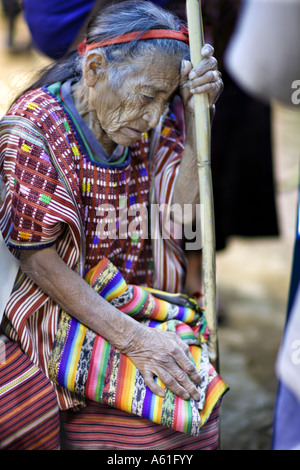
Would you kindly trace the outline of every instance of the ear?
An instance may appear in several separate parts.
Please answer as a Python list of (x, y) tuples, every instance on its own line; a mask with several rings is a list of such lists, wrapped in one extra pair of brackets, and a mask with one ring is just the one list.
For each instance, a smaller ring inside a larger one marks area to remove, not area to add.
[(95, 52), (88, 55), (85, 60), (83, 67), (83, 75), (85, 79), (86, 83), (89, 87), (94, 87), (96, 84), (101, 74), (105, 73), (108, 65), (104, 53), (101, 51)]

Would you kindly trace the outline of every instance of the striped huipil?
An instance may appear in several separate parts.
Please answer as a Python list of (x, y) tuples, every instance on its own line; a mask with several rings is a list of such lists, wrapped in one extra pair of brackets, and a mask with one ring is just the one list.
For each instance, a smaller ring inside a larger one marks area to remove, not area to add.
[[(0, 211), (0, 226), (4, 239), (12, 252), (17, 256), (21, 249), (41, 249), (55, 244), (59, 254), (66, 263), (81, 276), (103, 257), (109, 258), (121, 272), (127, 282), (154, 287), (171, 292), (181, 291), (183, 287), (185, 262), (182, 250), (172, 233), (162, 236), (161, 213), (153, 213), (153, 226), (156, 235), (147, 233), (148, 226), (136, 207), (144, 207), (149, 213), (149, 200), (158, 205), (171, 203), (173, 189), (183, 148), (182, 139), (171, 114), (166, 117), (156, 140), (155, 151), (149, 166), (149, 156), (153, 142), (148, 135), (131, 147), (129, 157), (120, 165), (97, 164), (89, 159), (82, 141), (70, 117), (55, 96), (45, 89), (38, 89), (29, 92), (22, 97), (2, 120), (0, 130), (0, 169), (6, 185), (6, 200)], [(6, 336), (19, 343), (22, 350), (47, 376), (48, 360), (57, 330), (60, 308), (27, 276), (20, 271), (5, 312), (2, 328)], [(58, 386), (57, 390), (60, 409), (76, 408), (82, 405), (82, 400)], [(127, 236), (123, 238), (124, 228), (119, 230), (124, 222), (124, 214), (129, 213)], [(111, 228), (123, 235), (111, 237)]]

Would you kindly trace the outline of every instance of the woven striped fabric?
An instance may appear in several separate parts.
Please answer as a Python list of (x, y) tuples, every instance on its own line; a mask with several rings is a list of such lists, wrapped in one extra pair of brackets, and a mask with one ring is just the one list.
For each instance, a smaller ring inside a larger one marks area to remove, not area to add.
[(12, 342), (1, 334), (0, 339), (0, 450), (59, 450), (59, 414), (56, 395), (52, 385), (38, 367), (32, 364), (30, 360), (21, 351), (16, 343)]
[(65, 436), (64, 449), (69, 450), (125, 450), (172, 451), (217, 450), (219, 446), (219, 412), (220, 402), (216, 405), (207, 421), (202, 427), (198, 436), (192, 436), (178, 432), (135, 415), (123, 412), (114, 408), (87, 400), (86, 407), (77, 412), (67, 411), (60, 413)]
[(216, 372), (209, 362), (207, 344), (208, 333), (204, 312), (198, 307), (196, 302), (184, 295), (169, 294), (133, 285), (127, 285), (118, 269), (107, 259), (103, 259), (84, 279), (103, 297), (124, 313), (132, 316), (150, 327), (175, 332), (189, 344), (191, 356), (201, 374), (202, 381), (199, 387), (200, 400), (182, 400), (166, 388), (158, 377), (157, 382), (166, 392), (163, 398), (156, 395), (144, 384), (143, 377), (130, 359), (122, 354), (107, 341), (67, 314), (63, 312), (49, 363), (49, 377), (56, 383), (80, 395), (96, 401), (142, 417), (154, 422), (187, 434), (197, 436), (215, 406), (227, 389), (227, 385)]

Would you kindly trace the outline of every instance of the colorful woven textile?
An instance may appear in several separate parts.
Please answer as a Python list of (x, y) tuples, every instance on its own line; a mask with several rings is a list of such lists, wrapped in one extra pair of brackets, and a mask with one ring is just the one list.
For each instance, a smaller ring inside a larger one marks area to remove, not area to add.
[[(97, 266), (86, 275), (86, 281), (103, 297), (124, 313), (132, 316), (150, 327), (175, 332), (190, 345), (190, 353), (203, 379), (199, 387), (200, 399), (197, 403), (194, 399), (182, 400), (167, 389), (164, 398), (157, 396), (144, 384), (143, 377), (130, 359), (122, 354), (102, 337), (98, 335), (64, 312), (62, 313), (58, 331), (49, 362), (49, 373), (51, 380), (68, 389), (90, 399), (142, 417), (184, 433), (196, 436), (207, 419), (216, 404), (227, 389), (227, 385), (219, 376), (209, 362), (206, 342), (208, 333), (204, 313), (195, 302), (184, 295), (169, 294), (133, 285), (127, 285), (119, 271), (106, 259), (102, 259)], [(157, 377), (158, 384), (165, 388)]]
[(59, 413), (56, 395), (52, 385), (39, 368), (31, 363), (27, 356), (23, 354), (17, 344), (0, 334), (0, 450), (59, 450)]

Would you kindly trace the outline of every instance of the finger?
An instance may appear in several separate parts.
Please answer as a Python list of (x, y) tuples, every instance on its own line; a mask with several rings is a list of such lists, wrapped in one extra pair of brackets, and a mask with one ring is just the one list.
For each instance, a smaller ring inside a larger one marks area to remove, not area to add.
[(188, 358), (190, 357), (190, 349), (187, 343), (185, 343), (177, 334), (173, 334), (175, 335), (175, 339), (180, 348), (181, 347)]
[(170, 373), (162, 369), (160, 369), (157, 374), (166, 387), (176, 395), (184, 400), (186, 400), (190, 398), (190, 394), (188, 390), (183, 386), (180, 385), (172, 373)]
[(181, 369), (179, 369), (174, 375), (174, 377), (179, 384), (189, 393), (190, 397), (197, 401), (200, 397), (200, 395), (195, 385), (190, 379), (186, 373)]
[(201, 55), (203, 58), (211, 56), (214, 54), (214, 48), (210, 44), (206, 44), (202, 47), (201, 51)]
[[(163, 369), (159, 369), (157, 372), (157, 375), (166, 387), (177, 396), (185, 400), (190, 399), (190, 393), (176, 381), (174, 377)], [(146, 386), (154, 393), (159, 396), (164, 397), (166, 392), (155, 382), (152, 372), (145, 372), (143, 375)]]
[(221, 73), (217, 70), (210, 70), (203, 75), (201, 75), (201, 76), (189, 81), (190, 91), (194, 90), (198, 87), (199, 87), (208, 83), (212, 83), (216, 82), (221, 79)]
[(175, 339), (180, 349), (174, 351), (174, 355), (173, 356), (180, 367), (182, 369), (191, 377), (192, 375), (195, 379), (197, 385), (201, 383), (201, 377), (198, 373), (197, 369), (193, 361), (190, 351), (189, 345), (185, 342), (176, 334), (172, 333), (175, 337)]
[(216, 82), (206, 84), (191, 90), (192, 95), (196, 94), (207, 93), (208, 95), (209, 104), (211, 105), (215, 103), (220, 95), (222, 91), (223, 87), (223, 84), (221, 80), (220, 83)]
[(182, 60), (181, 65), (181, 80), (180, 78), (181, 84), (182, 84), (186, 82), (188, 80), (189, 74), (191, 71), (192, 70), (192, 66), (191, 62), (186, 60)]
[(192, 69), (189, 75), (189, 80), (193, 80), (199, 77), (212, 70), (218, 70), (218, 62), (216, 58), (214, 57), (210, 57), (203, 60), (196, 66)]
[(185, 74), (189, 73), (192, 68), (192, 65), (190, 61), (186, 60), (182, 60), (181, 65), (181, 73)]
[(183, 351), (182, 349), (179, 349), (174, 352), (174, 358), (179, 367), (188, 375), (187, 379), (190, 378), (193, 382), (194, 384), (199, 385), (200, 385), (201, 381), (201, 376), (197, 370), (197, 369), (194, 363), (191, 359), (191, 356), (187, 357), (187, 356)]
[(143, 375), (144, 381), (147, 387), (155, 394), (161, 397), (163, 397), (165, 396), (165, 392), (155, 381), (152, 373), (150, 372), (145, 372), (141, 375)]

